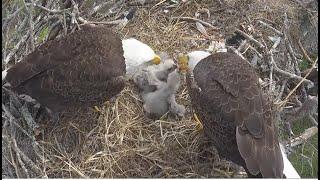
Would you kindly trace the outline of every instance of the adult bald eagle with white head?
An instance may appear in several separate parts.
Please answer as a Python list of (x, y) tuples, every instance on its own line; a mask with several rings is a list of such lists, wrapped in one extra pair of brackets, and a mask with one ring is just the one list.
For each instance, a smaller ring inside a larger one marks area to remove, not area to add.
[(5, 77), (2, 78), (7, 84), (12, 89), (19, 94), (26, 94), (37, 100), (40, 104), (50, 109), (53, 113), (57, 113), (69, 108), (87, 107), (101, 104), (119, 93), (125, 87), (125, 76), (131, 76), (135, 69), (141, 66), (146, 66), (160, 63), (160, 59), (149, 46), (133, 38), (121, 40), (118, 35), (108, 28), (103, 26), (82, 26), (80, 30), (74, 32), (62, 37), (46, 42), (38, 47), (21, 61), (2, 73)]
[[(277, 130), (275, 125), (271, 102), (264, 96), (259, 86), (257, 74), (250, 64), (237, 55), (232, 53), (222, 52), (212, 54), (202, 51), (196, 51), (187, 54), (179, 56), (179, 69), (183, 72), (187, 72), (187, 83), (189, 94), (191, 98), (192, 105), (199, 120), (203, 125), (203, 132), (213, 143), (222, 157), (244, 167), (249, 177), (281, 178), (288, 168), (286, 164), (288, 162), (280, 147)], [(293, 173), (285, 174), (288, 177), (300, 177), (293, 168)]]

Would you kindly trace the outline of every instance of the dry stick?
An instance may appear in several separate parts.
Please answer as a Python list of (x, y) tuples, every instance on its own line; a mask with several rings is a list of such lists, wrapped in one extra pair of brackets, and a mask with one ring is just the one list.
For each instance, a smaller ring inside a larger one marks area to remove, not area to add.
[[(287, 34), (285, 32), (284, 34), (285, 44), (288, 50), (290, 55), (293, 59), (296, 64), (298, 61), (296, 57), (290, 42), (288, 36), (287, 38)], [(289, 28), (288, 27), (289, 22), (286, 11), (284, 14), (285, 15), (284, 20), (284, 32), (288, 31)]]
[(7, 64), (16, 53), (20, 48), (21, 45), (27, 40), (28, 36), (27, 34), (25, 35), (21, 38), (21, 39), (11, 51), (10, 49), (10, 52), (4, 60), (5, 64)]
[[(41, 168), (37, 167), (35, 163), (26, 155), (16, 146), (13, 146), (15, 151), (18, 154), (19, 153), (24, 161), (26, 162), (26, 164), (30, 166), (31, 170), (32, 170), (37, 173), (42, 175), (43, 174)], [(15, 143), (16, 143), (15, 139), (12, 139), (14, 144)]]
[(243, 49), (248, 43), (249, 42), (245, 39), (246, 40), (243, 40), (237, 49), (240, 53)]
[(25, 174), (26, 174), (27, 178), (30, 178), (28, 171), (26, 168), (24, 163), (21, 159), (20, 153), (18, 153), (16, 149), (18, 149), (18, 146), (16, 141), (13, 137), (10, 138), (11, 140), (12, 145), (13, 143), (13, 147), (16, 153), (16, 156), (21, 167)]
[(34, 32), (33, 16), (33, 10), (34, 8), (33, 3), (34, 5), (33, 0), (31, 0), (30, 7), (28, 8), (26, 3), (25, 0), (23, 0), (23, 3), (25, 8), (28, 13), (29, 17), (29, 31), (30, 37), (29, 35), (30, 39), (31, 49), (33, 52), (35, 48), (34, 39), (33, 31)]
[[(33, 3), (34, 6), (50, 13), (57, 14), (61, 14), (67, 11), (71, 10), (71, 8), (69, 8), (61, 10), (52, 10), (45, 7), (37, 4), (35, 3)], [(32, 5), (30, 3), (26, 3), (26, 5)]]
[(283, 82), (282, 87), (281, 85), (280, 91), (276, 99), (276, 101), (281, 101), (281, 98), (283, 94), (285, 87), (286, 86), (289, 79), (287, 77)]
[(315, 68), (315, 66), (318, 60), (318, 57), (317, 57), (312, 66), (312, 68), (310, 68), (308, 72), (295, 87), (287, 96), (282, 102), (278, 103), (278, 107), (280, 108), (285, 105), (289, 98), (301, 84), (305, 81), (306, 81), (306, 77), (308, 77), (310, 73), (311, 73), (313, 68)]
[(268, 54), (270, 55), (271, 61), (273, 64), (275, 72), (280, 73), (278, 74), (284, 75), (291, 78), (301, 81), (300, 83), (299, 81), (299, 86), (302, 83), (306, 83), (312, 85), (313, 85), (313, 82), (300, 76), (287, 72), (279, 68), (275, 62), (273, 58), (273, 53)]
[(318, 127), (313, 126), (313, 127), (307, 129), (299, 136), (293, 139), (291, 139), (289, 143), (291, 147), (294, 147), (301, 144), (305, 142), (310, 138), (317, 134), (318, 132)]
[(271, 63), (270, 71), (269, 78), (270, 79), (269, 82), (269, 92), (272, 92), (273, 90), (273, 85), (272, 87), (273, 79), (273, 75), (274, 63)]
[(107, 21), (88, 21), (81, 17), (78, 17), (79, 22), (84, 23), (80, 25), (89, 24), (97, 24), (112, 25), (117, 25), (122, 23), (123, 22), (125, 21), (121, 19), (122, 20)]
[[(273, 85), (272, 87), (273, 77), (274, 64), (273, 61), (272, 63), (273, 59), (272, 57), (270, 72), (269, 79), (270, 77), (269, 86), (269, 92), (273, 91)], [(269, 54), (271, 54), (275, 51), (276, 47), (280, 44), (281, 40), (281, 38), (278, 38), (271, 48), (269, 52)]]
[(18, 8), (14, 13), (13, 13), (9, 15), (5, 18), (3, 18), (3, 21), (8, 22), (9, 21), (18, 14), (25, 8), (23, 7)]
[(254, 51), (259, 58), (263, 58), (263, 55), (259, 53), (256, 49), (257, 48), (252, 47), (254, 46), (249, 45), (249, 48)]
[(187, 21), (193, 21), (198, 22), (215, 30), (219, 30), (220, 28), (214, 26), (207, 22), (203, 21), (199, 19), (188, 17), (172, 17), (170, 18), (175, 19)]
[(13, 154), (11, 146), (7, 148), (10, 148), (9, 151), (10, 149), (10, 153), (11, 163), (15, 170), (15, 172), (18, 178), (20, 178), (20, 171), (19, 173), (18, 168), (13, 156)]
[(298, 43), (298, 45), (304, 56), (310, 63), (314, 63), (313, 62), (307, 53), (302, 44), (299, 38)]
[(80, 12), (78, 8), (78, 4), (74, 2), (76, 1), (72, 0), (71, 0), (73, 8), (72, 9), (71, 18), (72, 16), (71, 21), (72, 23), (73, 21), (76, 25), (78, 29), (81, 29), (79, 24), (77, 20), (79, 16)]
[(270, 25), (260, 20), (257, 21), (257, 22), (266, 27), (270, 29), (278, 35), (281, 36), (283, 36), (283, 33), (276, 29)]
[(261, 43), (255, 39), (250, 35), (248, 35), (248, 34), (244, 32), (239, 29), (234, 30), (239, 33), (243, 36), (250, 41), (251, 41), (257, 45), (261, 48), (262, 48), (266, 47)]

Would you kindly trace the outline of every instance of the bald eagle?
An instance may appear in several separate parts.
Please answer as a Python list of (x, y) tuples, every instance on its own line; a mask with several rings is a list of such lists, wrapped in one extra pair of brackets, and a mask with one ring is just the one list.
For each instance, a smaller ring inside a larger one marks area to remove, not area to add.
[[(187, 72), (187, 84), (193, 107), (200, 121), (203, 125), (203, 131), (205, 135), (209, 137), (214, 144), (218, 151), (219, 155), (235, 163), (244, 167), (249, 176), (257, 176), (278, 178), (283, 177), (284, 169), (284, 162), (282, 153), (278, 139), (278, 135), (274, 120), (270, 101), (263, 95), (258, 83), (258, 77), (254, 69), (244, 60), (235, 54), (229, 53), (218, 53), (212, 54), (201, 51), (197, 51), (188, 54), (179, 56), (179, 67), (181, 71)], [(285, 174), (288, 178), (290, 175)]]
[(160, 59), (149, 46), (135, 39), (121, 40), (116, 33), (105, 27), (101, 26), (84, 26), (79, 30), (62, 37), (47, 42), (41, 45), (34, 51), (28, 55), (21, 61), (2, 73), (5, 77), (4, 79), (9, 87), (19, 94), (26, 94), (37, 100), (40, 104), (50, 109), (54, 114), (70, 108), (86, 107), (100, 104), (113, 97), (119, 93), (125, 87), (125, 76), (130, 74), (137, 66), (145, 66), (159, 63)]

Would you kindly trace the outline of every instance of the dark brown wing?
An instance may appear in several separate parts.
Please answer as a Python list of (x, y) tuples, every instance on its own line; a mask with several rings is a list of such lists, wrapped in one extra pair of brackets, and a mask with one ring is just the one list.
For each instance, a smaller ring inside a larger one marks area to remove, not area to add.
[(125, 74), (125, 64), (123, 56), (122, 43), (120, 38), (110, 30), (104, 27), (93, 27), (85, 26), (81, 29), (64, 37), (47, 42), (40, 46), (33, 53), (29, 54), (26, 58), (9, 69), (6, 79), (11, 85), (16, 90), (21, 93), (25, 93), (35, 98), (41, 103), (52, 108), (56, 109), (60, 106), (69, 104), (73, 105), (85, 103), (92, 103), (104, 99), (104, 101), (116, 94), (123, 88), (124, 84), (123, 80), (115, 81), (114, 79)]
[[(245, 161), (247, 168), (251, 174), (255, 175), (260, 172), (265, 177), (281, 177), (283, 169), (283, 162), (278, 140), (277, 136), (277, 132), (272, 118), (270, 106), (262, 95), (258, 82), (258, 77), (253, 69), (250, 65), (235, 54), (227, 53), (217, 53), (210, 56), (198, 63), (194, 70), (195, 81), (202, 90), (198, 96), (199, 102), (197, 106), (201, 106), (203, 113), (201, 114), (210, 114), (210, 116), (203, 115), (203, 117), (211, 120), (203, 120), (204, 126), (208, 126), (207, 131), (219, 131), (219, 128), (229, 132), (223, 132), (228, 136), (212, 134), (213, 138), (221, 138), (220, 142), (225, 140), (230, 144), (224, 144), (226, 152), (228, 147), (235, 146), (233, 139), (237, 139), (238, 149), (242, 157)], [(225, 155), (230, 157), (235, 155), (230, 153)]]

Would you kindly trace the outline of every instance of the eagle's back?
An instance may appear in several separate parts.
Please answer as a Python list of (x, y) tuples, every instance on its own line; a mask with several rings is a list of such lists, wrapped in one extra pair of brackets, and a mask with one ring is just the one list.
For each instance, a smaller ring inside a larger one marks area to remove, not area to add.
[(260, 173), (265, 177), (281, 177), (283, 169), (283, 162), (277, 135), (277, 130), (273, 121), (273, 117), (270, 103), (264, 96), (258, 84), (258, 76), (250, 64), (246, 62), (235, 54), (227, 53), (216, 53), (200, 61), (193, 71), (195, 80), (201, 89), (201, 93), (190, 87), (190, 78), (188, 81), (190, 94), (193, 106), (203, 122), (204, 128), (204, 132), (214, 143), (218, 150), (220, 155), (236, 163), (245, 167), (250, 174), (257, 175)]
[(81, 106), (89, 104), (93, 104), (111, 97), (120, 92), (124, 85), (123, 80), (115, 81), (112, 79), (125, 74), (125, 65), (121, 41), (119, 37), (110, 30), (104, 27), (93, 27), (85, 26), (80, 30), (70, 34), (64, 37), (49, 41), (41, 45), (33, 52), (28, 55), (21, 61), (8, 70), (6, 79), (17, 92), (27, 94), (36, 99), (42, 104), (54, 110), (59, 110), (71, 105), (74, 106)]

